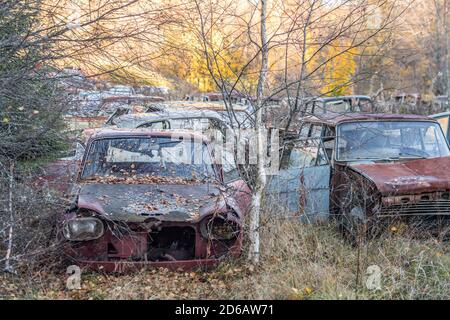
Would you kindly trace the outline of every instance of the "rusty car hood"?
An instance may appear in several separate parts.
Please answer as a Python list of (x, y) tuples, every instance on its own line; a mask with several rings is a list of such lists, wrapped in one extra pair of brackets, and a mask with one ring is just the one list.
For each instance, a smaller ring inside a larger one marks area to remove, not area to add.
[(123, 184), (88, 183), (79, 185), (77, 207), (93, 210), (101, 214), (114, 221), (139, 222), (143, 222), (147, 220), (156, 219), (167, 221), (197, 221), (205, 214), (211, 211), (211, 206), (223, 206), (224, 201), (218, 186), (211, 183), (181, 184), (137, 184), (133, 185)]
[(361, 164), (349, 164), (349, 167), (373, 182), (376, 186), (382, 195), (418, 194), (425, 192), (444, 191), (450, 189), (450, 156), (445, 157), (404, 161), (403, 162), (387, 163)]

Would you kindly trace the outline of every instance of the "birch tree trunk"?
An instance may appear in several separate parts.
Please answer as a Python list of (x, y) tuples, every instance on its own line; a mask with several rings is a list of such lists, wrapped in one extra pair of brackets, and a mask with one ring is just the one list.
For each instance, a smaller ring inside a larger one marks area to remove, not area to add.
[(14, 222), (13, 207), (13, 193), (14, 171), (14, 164), (12, 161), (10, 165), (9, 180), (9, 188), (8, 209), (10, 217), (10, 223), (8, 235), (8, 243), (5, 260), (5, 266), (4, 270), (7, 272), (13, 272), (13, 270), (12, 266), (10, 262), (11, 258), (13, 239), (13, 226)]
[(260, 216), (262, 199), (266, 183), (265, 161), (266, 147), (265, 141), (266, 137), (264, 131), (265, 128), (262, 117), (263, 111), (263, 96), (268, 67), (268, 52), (266, 27), (267, 9), (267, 0), (260, 0), (260, 4), (261, 20), (260, 24), (261, 48), (261, 67), (258, 80), (256, 102), (255, 125), (257, 144), (257, 174), (254, 193), (252, 200), (252, 207), (250, 215), (250, 241), (249, 260), (254, 264), (259, 263), (260, 253), (260, 241), (259, 232)]
[(450, 69), (449, 61), (450, 57), (449, 56), (450, 52), (449, 43), (449, 35), (450, 37), (449, 30), (449, 18), (450, 20), (449, 13), (449, 9), (450, 11), (449, 4), (449, 0), (445, 0), (444, 3), (444, 20), (443, 18), (444, 24), (445, 48), (444, 53), (445, 54), (444, 61), (444, 66), (445, 70), (444, 70), (446, 82), (447, 105), (447, 109), (450, 108), (450, 82), (449, 67)]

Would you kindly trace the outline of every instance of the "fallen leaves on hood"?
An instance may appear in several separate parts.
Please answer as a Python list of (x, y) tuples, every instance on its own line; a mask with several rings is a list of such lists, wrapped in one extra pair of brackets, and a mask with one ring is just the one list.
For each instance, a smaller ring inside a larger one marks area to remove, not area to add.
[(196, 179), (187, 179), (179, 177), (150, 176), (128, 176), (124, 177), (110, 176), (96, 176), (89, 178), (85, 178), (86, 182), (93, 183), (118, 184), (131, 184), (129, 185), (138, 184), (175, 184), (188, 185), (198, 183), (200, 183), (200, 181)]

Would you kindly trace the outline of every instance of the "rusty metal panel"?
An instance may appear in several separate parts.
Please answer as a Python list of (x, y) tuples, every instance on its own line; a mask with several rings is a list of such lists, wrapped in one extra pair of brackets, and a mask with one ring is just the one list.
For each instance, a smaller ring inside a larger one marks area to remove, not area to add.
[(445, 191), (450, 189), (450, 156), (447, 157), (413, 160), (405, 162), (391, 163), (357, 164), (350, 165), (350, 168), (370, 180), (375, 184), (382, 195), (386, 196), (390, 195), (413, 194), (417, 194), (425, 192)]
[(303, 187), (301, 191), (303, 192), (304, 204), (302, 219), (313, 222), (319, 220), (328, 219), (329, 215), (330, 182), (331, 168), (330, 166), (318, 166), (316, 167), (305, 168), (303, 171)]
[(278, 175), (270, 177), (267, 187), (266, 196), (268, 205), (273, 204), (284, 209), (288, 215), (300, 215), (302, 220), (313, 221), (318, 219), (327, 218), (329, 214), (329, 200), (330, 166), (315, 166), (317, 167), (300, 168), (296, 168), (281, 170)]

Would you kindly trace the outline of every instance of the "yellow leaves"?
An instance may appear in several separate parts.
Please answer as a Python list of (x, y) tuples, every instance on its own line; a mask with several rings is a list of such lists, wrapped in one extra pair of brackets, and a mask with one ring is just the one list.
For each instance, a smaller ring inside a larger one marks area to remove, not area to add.
[[(238, 76), (251, 57), (249, 51), (248, 54), (244, 43), (240, 43), (241, 39), (233, 38), (233, 45), (229, 45), (230, 30), (226, 30), (216, 25), (208, 36), (208, 59), (206, 58), (203, 40), (196, 34), (188, 30), (183, 32), (167, 30), (166, 35), (171, 47), (180, 48), (184, 49), (179, 51), (168, 52), (160, 63), (165, 74), (172, 74), (179, 78), (183, 79), (197, 88), (201, 92), (212, 92), (217, 90), (215, 80), (211, 77), (211, 73), (217, 79), (230, 83), (236, 82)], [(241, 91), (244, 86), (248, 88), (256, 85), (256, 78), (253, 74), (257, 74), (252, 65), (246, 67), (246, 74), (242, 75), (236, 89)]]
[(354, 58), (357, 53), (357, 48), (352, 48), (350, 43), (344, 40), (336, 40), (324, 47), (308, 65), (308, 69), (311, 71), (318, 67), (323, 78), (320, 79), (318, 84), (322, 93), (326, 95), (342, 95), (351, 94), (352, 82), (352, 78), (356, 71), (356, 62)]
[(291, 293), (289, 296), (290, 299), (295, 300), (302, 300), (306, 299), (310, 296), (312, 295), (314, 290), (311, 287), (307, 286), (302, 289), (304, 290), (300, 290), (294, 287), (291, 288)]
[(404, 234), (407, 228), (407, 225), (403, 223), (399, 223), (401, 224), (392, 225), (389, 230), (390, 230), (391, 233), (400, 234)]
[(10, 123), (10, 119), (8, 117), (4, 117), (2, 120), (2, 123), (6, 124)]
[(306, 295), (311, 295), (313, 291), (313, 289), (309, 287), (305, 287), (304, 292)]

